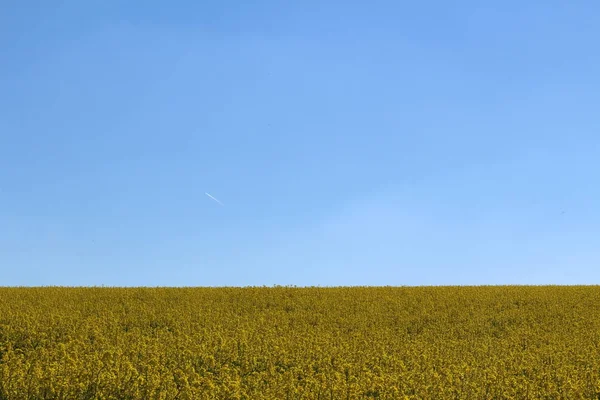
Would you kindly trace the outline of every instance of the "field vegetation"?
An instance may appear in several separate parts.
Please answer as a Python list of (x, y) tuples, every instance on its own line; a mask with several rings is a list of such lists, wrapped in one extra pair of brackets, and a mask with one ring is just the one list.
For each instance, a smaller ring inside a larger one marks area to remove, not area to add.
[(307, 288), (283, 287), (211, 288), (0, 288), (0, 399), (434, 399), (600, 399), (600, 287), (590, 286), (493, 286), (487, 287), (371, 287)]

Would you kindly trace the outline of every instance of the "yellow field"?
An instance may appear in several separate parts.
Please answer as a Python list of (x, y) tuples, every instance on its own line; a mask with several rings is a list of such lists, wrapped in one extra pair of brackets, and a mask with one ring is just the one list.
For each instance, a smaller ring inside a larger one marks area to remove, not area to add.
[(432, 399), (600, 399), (600, 287), (499, 287), (420, 287), (292, 288), (0, 288), (0, 399)]

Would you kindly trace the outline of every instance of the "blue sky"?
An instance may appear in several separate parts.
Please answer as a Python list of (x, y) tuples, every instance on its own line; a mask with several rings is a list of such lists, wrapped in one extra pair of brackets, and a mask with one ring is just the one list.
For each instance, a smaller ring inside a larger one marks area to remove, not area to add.
[[(509, 1), (484, 4), (479, 1), (371, 2), (313, 1), (291, 2), (121, 2), (115, 1), (9, 2), (0, 15), (0, 285), (227, 286), (272, 285), (383, 285), (600, 284), (600, 54), (598, 49), (600, 2)], [(207, 197), (205, 191), (223, 201), (224, 208)]]

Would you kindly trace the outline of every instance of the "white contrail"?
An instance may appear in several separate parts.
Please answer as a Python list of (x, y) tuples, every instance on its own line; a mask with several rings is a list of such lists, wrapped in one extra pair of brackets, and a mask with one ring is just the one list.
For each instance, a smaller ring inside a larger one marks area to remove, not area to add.
[(208, 193), (205, 192), (206, 195), (210, 198), (215, 201), (222, 206), (224, 206), (224, 204), (220, 201)]

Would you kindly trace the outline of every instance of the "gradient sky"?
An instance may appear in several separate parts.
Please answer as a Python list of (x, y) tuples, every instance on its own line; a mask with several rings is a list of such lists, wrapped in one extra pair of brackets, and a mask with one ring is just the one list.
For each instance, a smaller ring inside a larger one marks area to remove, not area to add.
[[(0, 285), (212, 286), (293, 285), (600, 284), (600, 3), (596, 1), (497, 1), (493, 6), (479, 1), (306, 1), (288, 2), (261, 1), (21, 1), (3, 3), (0, 19)], [(225, 203), (221, 206), (204, 195), (206, 191)]]

